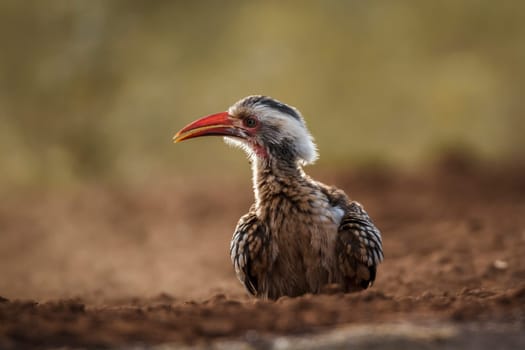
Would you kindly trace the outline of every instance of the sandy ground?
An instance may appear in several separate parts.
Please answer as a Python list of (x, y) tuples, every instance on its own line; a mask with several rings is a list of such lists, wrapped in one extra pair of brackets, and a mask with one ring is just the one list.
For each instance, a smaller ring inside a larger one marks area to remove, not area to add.
[(452, 346), (477, 349), (515, 348), (525, 343), (525, 169), (516, 166), (492, 167), (473, 165), (462, 159), (450, 158), (438, 166), (410, 174), (381, 169), (315, 174), (315, 178), (337, 185), (363, 204), (383, 233), (385, 260), (379, 269), (376, 284), (365, 292), (344, 295), (335, 288), (324, 295), (307, 295), (297, 298), (282, 298), (275, 302), (250, 299), (235, 278), (228, 256), (229, 240), (237, 220), (249, 208), (252, 198), (248, 179), (239, 182), (225, 179), (196, 178), (189, 182), (171, 180), (137, 188), (93, 184), (69, 190), (32, 190), (3, 193), (0, 210), (0, 349), (42, 347), (172, 348), (183, 345), (222, 348), (328, 348), (356, 344), (364, 348), (414, 347), (431, 349)]

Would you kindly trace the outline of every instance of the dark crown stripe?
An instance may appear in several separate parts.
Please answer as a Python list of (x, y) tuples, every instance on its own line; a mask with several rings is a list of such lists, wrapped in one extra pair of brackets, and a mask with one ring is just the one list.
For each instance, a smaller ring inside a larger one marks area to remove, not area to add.
[(287, 105), (267, 96), (254, 96), (246, 100), (245, 103), (254, 105), (256, 104), (260, 104), (276, 110), (282, 113), (289, 115), (297, 120), (301, 120), (301, 117), (295, 109)]

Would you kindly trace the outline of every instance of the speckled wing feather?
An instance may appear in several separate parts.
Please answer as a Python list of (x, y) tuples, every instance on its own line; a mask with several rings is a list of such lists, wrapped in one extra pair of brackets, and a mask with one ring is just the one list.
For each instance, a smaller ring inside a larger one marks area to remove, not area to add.
[(338, 230), (338, 238), (336, 250), (339, 267), (345, 276), (345, 286), (349, 291), (359, 289), (365, 289), (374, 282), (376, 275), (376, 270), (377, 266), (383, 259), (382, 241), (380, 232), (374, 225), (368, 215), (360, 204), (356, 202), (351, 202), (345, 207), (345, 212)]
[(266, 226), (259, 220), (254, 212), (250, 211), (240, 219), (233, 236), (230, 247), (230, 253), (233, 265), (238, 279), (242, 282), (249, 293), (256, 296), (261, 296), (263, 277), (269, 267), (268, 253), (269, 235)]

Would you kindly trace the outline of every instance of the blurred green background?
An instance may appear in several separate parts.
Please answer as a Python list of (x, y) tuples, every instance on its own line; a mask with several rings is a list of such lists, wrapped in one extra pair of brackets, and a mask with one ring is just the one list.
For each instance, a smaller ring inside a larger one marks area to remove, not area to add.
[(525, 2), (519, 1), (243, 1), (193, 1), (69, 0), (29, 1), (7, 0), (0, 3), (0, 186), (62, 184), (96, 180), (147, 181), (160, 176), (179, 176), (201, 172), (221, 174), (249, 173), (243, 155), (221, 144), (220, 140), (208, 138), (172, 146), (172, 133), (197, 117), (222, 110), (246, 94), (266, 94), (298, 107), (303, 112), (321, 150), (320, 166), (341, 167), (380, 163), (403, 167), (419, 167), (449, 149), (465, 149), (475, 157), (489, 161), (521, 159), (525, 156), (525, 26), (524, 22)]

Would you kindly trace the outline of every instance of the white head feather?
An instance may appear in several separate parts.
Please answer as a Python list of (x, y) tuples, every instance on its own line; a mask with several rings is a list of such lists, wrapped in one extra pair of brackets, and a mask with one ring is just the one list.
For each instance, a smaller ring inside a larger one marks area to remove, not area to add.
[[(270, 143), (279, 144), (286, 139), (293, 143), (298, 160), (301, 165), (313, 164), (318, 157), (318, 152), (312, 136), (307, 128), (304, 120), (299, 111), (295, 107), (287, 106), (295, 112), (296, 116), (289, 115), (281, 110), (273, 108), (265, 103), (255, 103), (251, 105), (242, 104), (252, 97), (247, 97), (233, 105), (228, 111), (230, 115), (236, 115), (240, 109), (249, 109), (259, 120), (262, 124), (275, 127), (279, 130), (278, 134), (267, 133), (265, 136)], [(250, 157), (254, 157), (254, 152), (251, 146), (242, 139), (226, 137), (225, 141), (229, 144), (242, 148)], [(276, 103), (281, 103), (275, 100)]]

